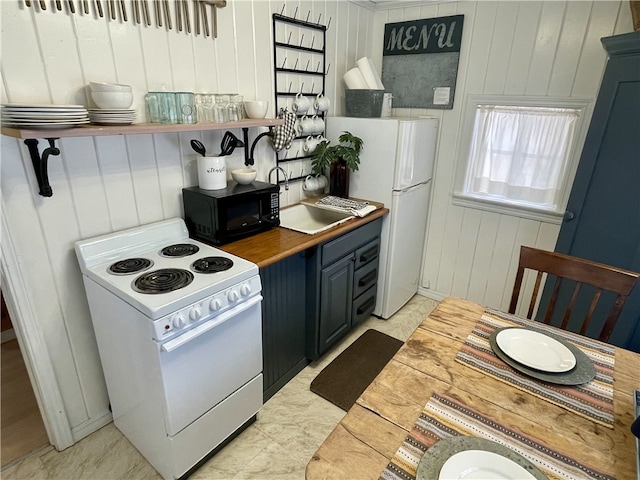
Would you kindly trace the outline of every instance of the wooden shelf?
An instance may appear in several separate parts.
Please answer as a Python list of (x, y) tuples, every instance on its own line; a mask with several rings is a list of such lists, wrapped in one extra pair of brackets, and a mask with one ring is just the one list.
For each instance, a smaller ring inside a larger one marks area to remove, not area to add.
[[(53, 192), (48, 179), (48, 160), (50, 156), (56, 156), (60, 154), (60, 149), (55, 146), (55, 141), (61, 138), (119, 135), (133, 135), (163, 133), (219, 130), (242, 129), (245, 152), (245, 166), (253, 165), (253, 148), (257, 140), (269, 132), (264, 132), (258, 135), (250, 147), (247, 130), (253, 127), (270, 127), (284, 124), (283, 119), (249, 119), (236, 122), (215, 123), (177, 124), (165, 124), (145, 123), (116, 126), (84, 125), (65, 129), (28, 129), (8, 127), (2, 127), (0, 132), (4, 135), (24, 140), (29, 150), (39, 189), (39, 195), (47, 197), (53, 196)], [(40, 153), (38, 146), (38, 139), (45, 138), (50, 145)]]
[(267, 127), (282, 125), (283, 119), (246, 119), (238, 122), (216, 123), (174, 124), (141, 123), (137, 124), (116, 126), (94, 125), (86, 125), (63, 129), (36, 129), (5, 127), (1, 127), (1, 134), (8, 136), (23, 139), (56, 138), (118, 135), (129, 135), (163, 133), (217, 130), (226, 130), (238, 128)]

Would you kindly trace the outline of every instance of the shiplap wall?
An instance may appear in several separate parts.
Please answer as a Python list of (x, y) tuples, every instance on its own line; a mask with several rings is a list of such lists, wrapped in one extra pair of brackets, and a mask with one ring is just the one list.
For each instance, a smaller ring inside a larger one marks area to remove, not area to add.
[[(454, 108), (450, 110), (395, 110), (393, 114), (414, 116), (426, 114), (439, 117), (440, 129), (437, 159), (424, 255), (421, 292), (436, 298), (453, 295), (498, 308), (507, 309), (515, 276), (520, 245), (524, 244), (550, 250), (554, 249), (560, 225), (453, 205), (452, 195), (466, 96), (482, 94), (596, 98), (606, 60), (606, 54), (600, 43), (600, 37), (633, 31), (629, 2), (602, 1), (588, 2), (481, 1), (477, 2), (454, 2), (376, 12), (374, 20), (374, 61), (380, 70), (382, 63), (382, 34), (385, 23), (462, 14), (464, 18), (463, 40), (460, 57)], [(524, 289), (530, 290), (533, 282), (529, 280)]]
[[(61, 156), (49, 158), (49, 178), (54, 194), (50, 199), (39, 196), (30, 159), (23, 141), (3, 136), (1, 173), (4, 257), (10, 245), (18, 268), (9, 271), (9, 281), (25, 285), (26, 298), (16, 298), (16, 302), (27, 302), (46, 345), (74, 439), (81, 438), (109, 421), (108, 400), (73, 242), (77, 240), (182, 215), (181, 187), (197, 185), (196, 155), (188, 145), (191, 138), (201, 139), (210, 151), (218, 151), (223, 131), (199, 133), (67, 138), (59, 141)], [(236, 92), (248, 98), (268, 99), (273, 117), (272, 12), (302, 18), (332, 20), (327, 35), (327, 62), (331, 64), (327, 81), (327, 93), (333, 104), (332, 112), (340, 114), (342, 90), (340, 80), (345, 70), (367, 53), (367, 41), (373, 11), (347, 2), (323, 1), (292, 2), (274, 1), (231, 0), (218, 14), (218, 36), (216, 40), (163, 28), (139, 26), (131, 22), (107, 21), (92, 14), (57, 12), (50, 1), (48, 10), (40, 12), (35, 1), (30, 9), (18, 1), (2, 1), (2, 102), (56, 104), (88, 104), (85, 89), (89, 81), (115, 82), (133, 85), (140, 122), (144, 119), (144, 93), (154, 90), (210, 92)], [(255, 151), (258, 180), (264, 180), (274, 163), (273, 151), (261, 141)], [(301, 183), (293, 183), (289, 191), (282, 191), (282, 205), (296, 202), (302, 197)], [(239, 149), (227, 162), (228, 169), (243, 165), (243, 152)], [(261, 131), (250, 129), (250, 139)]]

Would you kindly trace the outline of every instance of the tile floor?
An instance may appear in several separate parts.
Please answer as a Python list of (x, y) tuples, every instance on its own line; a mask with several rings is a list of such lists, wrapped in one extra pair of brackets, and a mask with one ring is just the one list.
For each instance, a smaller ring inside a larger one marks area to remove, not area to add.
[[(391, 318), (385, 321), (372, 317), (351, 332), (349, 336), (320, 360), (309, 365), (266, 403), (258, 415), (258, 420), (192, 475), (192, 479), (254, 479), (304, 480), (306, 465), (319, 446), (346, 413), (310, 391), (308, 386), (319, 372), (369, 327), (405, 341), (436, 305), (436, 301), (417, 295)], [(121, 433), (111, 423), (62, 452), (49, 447), (35, 453), (3, 470), (0, 475), (3, 480), (18, 479), (87, 480), (130, 479), (162, 479)]]

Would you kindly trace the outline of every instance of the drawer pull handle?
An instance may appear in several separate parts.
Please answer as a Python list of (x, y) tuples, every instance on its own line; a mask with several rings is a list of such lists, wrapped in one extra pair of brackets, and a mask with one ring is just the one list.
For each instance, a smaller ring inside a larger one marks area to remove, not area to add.
[(360, 315), (362, 314), (371, 308), (375, 305), (375, 297), (371, 297), (357, 309), (357, 314)]
[(358, 286), (361, 287), (375, 280), (377, 274), (377, 270), (373, 270), (362, 277), (359, 281)]
[(378, 245), (376, 245), (364, 252), (360, 255), (360, 262), (367, 262), (372, 259), (376, 257), (378, 254)]

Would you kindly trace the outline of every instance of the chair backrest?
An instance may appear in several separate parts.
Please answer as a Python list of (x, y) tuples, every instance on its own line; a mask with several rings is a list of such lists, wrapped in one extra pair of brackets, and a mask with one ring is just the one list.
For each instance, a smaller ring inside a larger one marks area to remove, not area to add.
[(515, 313), (523, 280), (525, 269), (538, 270), (530, 303), (528, 308), (527, 319), (532, 317), (540, 290), (541, 281), (544, 273), (554, 275), (556, 279), (543, 321), (547, 324), (550, 323), (558, 298), (560, 287), (564, 278), (576, 282), (573, 292), (564, 313), (560, 328), (566, 329), (582, 285), (589, 285), (596, 288), (584, 319), (579, 330), (580, 334), (585, 335), (595, 309), (603, 291), (612, 291), (617, 293), (617, 297), (597, 337), (601, 341), (607, 342), (628, 296), (638, 281), (640, 274), (599, 263), (559, 253), (546, 251), (522, 245), (520, 253), (519, 263), (509, 309), (509, 313)]

